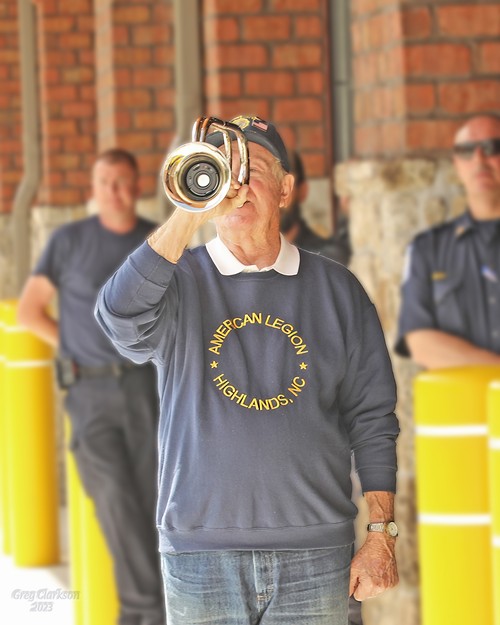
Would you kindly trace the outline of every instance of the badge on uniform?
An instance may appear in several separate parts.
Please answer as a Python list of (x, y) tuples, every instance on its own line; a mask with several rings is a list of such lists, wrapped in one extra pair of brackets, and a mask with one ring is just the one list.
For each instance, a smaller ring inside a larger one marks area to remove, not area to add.
[(444, 280), (447, 278), (447, 274), (445, 272), (439, 271), (437, 271), (432, 273), (431, 277), (433, 281), (439, 281)]

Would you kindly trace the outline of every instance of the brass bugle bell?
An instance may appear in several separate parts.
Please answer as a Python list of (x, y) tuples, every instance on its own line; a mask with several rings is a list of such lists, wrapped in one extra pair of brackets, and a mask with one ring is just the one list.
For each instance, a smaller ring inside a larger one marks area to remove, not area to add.
[[(237, 181), (241, 184), (247, 184), (249, 179), (249, 163), (247, 139), (238, 125), (215, 118), (202, 116), (197, 119), (193, 127), (192, 142), (181, 145), (168, 155), (161, 170), (161, 176), (164, 190), (169, 200), (176, 206), (191, 212), (200, 212), (210, 210), (225, 198), (231, 186), (232, 162), (231, 132), (236, 136), (240, 159), (240, 167)], [(222, 132), (224, 142), (225, 154), (209, 143), (205, 142), (207, 134), (210, 129), (216, 129)]]

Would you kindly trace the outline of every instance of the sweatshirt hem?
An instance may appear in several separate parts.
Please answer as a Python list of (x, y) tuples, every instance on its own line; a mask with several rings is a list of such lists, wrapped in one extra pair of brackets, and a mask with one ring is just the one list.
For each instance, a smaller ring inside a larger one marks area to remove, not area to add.
[(189, 530), (169, 530), (159, 527), (159, 552), (166, 553), (208, 551), (245, 550), (299, 550), (328, 548), (346, 545), (354, 542), (354, 533), (353, 522), (349, 521), (328, 525), (297, 527), (246, 529), (233, 528), (225, 529), (214, 529), (200, 528)]

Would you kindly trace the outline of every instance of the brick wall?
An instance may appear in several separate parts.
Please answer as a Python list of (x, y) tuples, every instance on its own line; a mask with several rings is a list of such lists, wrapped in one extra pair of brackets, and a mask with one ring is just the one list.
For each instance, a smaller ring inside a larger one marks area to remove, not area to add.
[(228, 119), (240, 113), (254, 114), (277, 123), (287, 144), (300, 150), (309, 177), (327, 176), (331, 167), (330, 142), (330, 109), (327, 34), (328, 25), (326, 0), (242, 0), (205, 0), (202, 4), (205, 74), (206, 114)]
[(409, 154), (438, 154), (448, 148), (454, 131), (469, 113), (498, 111), (500, 107), (500, 42), (500, 6), (497, 1), (451, 3), (443, 0), (433, 2), (413, 1), (409, 7), (405, 3), (386, 0), (352, 0), (352, 32), (355, 93), (356, 150), (357, 156)]
[(21, 112), (19, 74), (18, 30), (17, 19), (17, 0), (4, 0), (0, 5), (0, 152), (0, 213), (10, 212), (16, 188), (22, 177), (23, 166), (21, 136)]
[(96, 4), (97, 86), (99, 119), (98, 138), (99, 150), (119, 146), (132, 151), (138, 158), (141, 171), (141, 187), (144, 196), (155, 195), (159, 169), (175, 132), (174, 107), (174, 55), (171, 2), (160, 0), (144, 0), (140, 3), (127, 0), (106, 0)]
[(36, 0), (38, 11), (37, 26), (38, 30), (41, 136), (43, 157), (42, 162), (43, 178), (38, 199), (39, 204), (54, 206), (67, 206), (82, 204), (88, 198), (89, 173), (95, 152), (96, 112), (94, 78), (94, 25), (92, 0), (50, 0)]

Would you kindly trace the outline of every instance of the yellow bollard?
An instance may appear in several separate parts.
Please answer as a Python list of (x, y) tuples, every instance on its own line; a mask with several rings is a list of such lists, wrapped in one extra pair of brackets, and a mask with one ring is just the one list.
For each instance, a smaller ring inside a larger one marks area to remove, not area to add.
[[(79, 602), (75, 606), (75, 625), (111, 625), (117, 621), (119, 607), (112, 560), (96, 516), (93, 502), (86, 494), (79, 477), (76, 463), (72, 454), (67, 452), (67, 483), (69, 511), (70, 557), (70, 568), (73, 588), (80, 591)], [(67, 420), (67, 432), (71, 428)]]
[(490, 505), (492, 517), (492, 549), (493, 571), (493, 591), (494, 621), (494, 625), (500, 625), (500, 381), (490, 383), (488, 399), (489, 445), (490, 489)]
[(4, 305), (4, 336), (5, 358), (4, 369), (5, 411), (9, 449), (9, 502), (12, 525), (12, 553), (17, 566), (41, 566), (59, 563), (58, 507), (54, 391), (52, 350), (48, 345), (17, 325), (16, 318), (17, 305), (14, 301)]
[(82, 577), (84, 625), (109, 625), (117, 622), (118, 612), (118, 601), (112, 560), (96, 516), (93, 501), (82, 492), (81, 521), (83, 525), (81, 529), (82, 543)]
[(487, 386), (493, 379), (500, 379), (500, 367), (469, 367), (433, 371), (420, 374), (415, 381), (416, 458), (417, 484), (417, 505), (419, 516), (419, 553), (421, 580), (422, 625), (470, 625), (474, 623), (489, 625), (493, 624), (491, 564), (487, 439)]
[(8, 306), (8, 301), (0, 301), (0, 396), (1, 400), (0, 413), (0, 509), (2, 532), (2, 549), (5, 554), (11, 554), (11, 524), (9, 500), (9, 481), (8, 477), (9, 457), (9, 449), (10, 447), (7, 436), (7, 429), (5, 403), (4, 372), (5, 362), (4, 325), (4, 319), (5, 311)]

